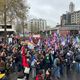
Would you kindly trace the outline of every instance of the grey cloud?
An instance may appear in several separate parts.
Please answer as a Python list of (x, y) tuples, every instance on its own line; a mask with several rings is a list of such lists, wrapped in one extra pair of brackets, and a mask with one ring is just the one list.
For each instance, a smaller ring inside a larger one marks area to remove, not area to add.
[(76, 8), (76, 10), (79, 10), (80, 8), (80, 4), (79, 6), (80, 0), (30, 0), (28, 1), (29, 3), (31, 8), (29, 14), (30, 12), (31, 17), (33, 17), (37, 18), (35, 17), (40, 18), (46, 19), (49, 25), (54, 26), (59, 22), (60, 22), (60, 17), (63, 13), (67, 13), (65, 12), (69, 10), (68, 8), (69, 4), (70, 1), (74, 1)]

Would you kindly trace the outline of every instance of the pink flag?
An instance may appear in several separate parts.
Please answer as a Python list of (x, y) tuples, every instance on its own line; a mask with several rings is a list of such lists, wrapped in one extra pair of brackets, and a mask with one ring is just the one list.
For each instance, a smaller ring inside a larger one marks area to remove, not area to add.
[(55, 42), (55, 50), (59, 49), (58, 48), (58, 46)]

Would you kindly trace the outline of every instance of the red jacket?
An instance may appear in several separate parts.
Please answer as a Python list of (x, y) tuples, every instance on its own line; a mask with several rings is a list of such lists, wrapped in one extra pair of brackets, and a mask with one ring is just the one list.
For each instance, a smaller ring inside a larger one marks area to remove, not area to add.
[(22, 53), (22, 64), (24, 67), (28, 67), (29, 69), (29, 65), (27, 59), (25, 52), (25, 47), (23, 45), (21, 49)]

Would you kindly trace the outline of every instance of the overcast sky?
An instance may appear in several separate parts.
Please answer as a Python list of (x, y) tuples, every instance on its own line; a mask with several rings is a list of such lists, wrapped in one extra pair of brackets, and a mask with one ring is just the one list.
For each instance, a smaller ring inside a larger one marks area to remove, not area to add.
[(75, 5), (75, 10), (80, 10), (80, 0), (28, 0), (28, 3), (30, 7), (29, 13), (29, 17), (32, 18), (41, 18), (46, 19), (46, 20), (49, 26), (50, 24), (51, 27), (55, 27), (56, 24), (60, 22), (60, 17), (63, 13), (67, 13), (65, 12), (70, 10), (68, 9), (69, 7), (69, 3), (73, 1), (73, 2)]

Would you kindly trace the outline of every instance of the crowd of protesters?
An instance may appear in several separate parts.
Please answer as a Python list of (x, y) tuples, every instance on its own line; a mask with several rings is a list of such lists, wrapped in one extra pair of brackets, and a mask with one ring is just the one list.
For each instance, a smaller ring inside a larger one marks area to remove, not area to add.
[[(66, 41), (62, 39), (64, 37), (60, 38), (63, 40), (62, 42), (58, 40), (61, 39), (56, 35), (54, 35), (53, 38), (49, 37), (51, 38), (44, 39), (40, 39), (39, 44), (35, 44), (34, 48), (31, 49), (28, 45), (24, 44), (20, 44), (22, 43), (17, 41), (9, 44), (7, 44), (1, 43), (0, 46), (0, 74), (6, 73), (5, 74), (5, 75), (2, 80), (9, 80), (10, 77), (9, 77), (14, 71), (17, 75), (16, 74), (17, 78), (18, 79), (30, 80), (29, 79), (29, 78), (33, 80), (60, 80), (63, 75), (64, 77), (65, 71), (67, 75), (70, 74), (71, 71), (74, 70), (78, 73), (80, 73), (80, 47), (78, 45), (77, 41), (74, 41), (74, 37), (70, 36), (68, 37), (70, 38), (69, 41)], [(77, 36), (76, 40), (78, 38)]]

